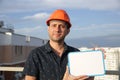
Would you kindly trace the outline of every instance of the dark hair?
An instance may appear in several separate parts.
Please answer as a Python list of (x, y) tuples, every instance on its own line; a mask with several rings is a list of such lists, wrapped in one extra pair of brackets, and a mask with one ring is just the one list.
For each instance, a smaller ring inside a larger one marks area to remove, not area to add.
[(65, 22), (65, 24), (68, 30), (70, 28), (70, 24), (67, 22)]

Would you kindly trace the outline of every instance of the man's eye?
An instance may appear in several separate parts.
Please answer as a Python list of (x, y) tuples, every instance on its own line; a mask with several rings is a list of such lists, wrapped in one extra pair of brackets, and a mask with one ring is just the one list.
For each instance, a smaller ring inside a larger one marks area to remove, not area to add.
[(57, 25), (52, 25), (50, 26), (55, 27)]
[(65, 26), (64, 25), (60, 25), (61, 28), (65, 28)]

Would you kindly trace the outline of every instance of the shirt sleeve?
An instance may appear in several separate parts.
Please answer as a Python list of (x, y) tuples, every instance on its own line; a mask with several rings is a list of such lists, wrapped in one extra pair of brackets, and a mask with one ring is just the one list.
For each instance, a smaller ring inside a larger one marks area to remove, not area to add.
[(23, 72), (23, 76), (27, 75), (37, 77), (38, 71), (37, 59), (37, 55), (36, 55), (34, 50), (32, 51), (31, 52), (28, 57), (25, 64)]

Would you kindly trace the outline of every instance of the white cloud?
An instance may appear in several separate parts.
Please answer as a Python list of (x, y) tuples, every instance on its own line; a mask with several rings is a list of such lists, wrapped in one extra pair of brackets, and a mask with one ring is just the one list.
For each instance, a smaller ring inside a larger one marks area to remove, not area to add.
[(44, 38), (42, 39), (47, 38), (47, 27), (41, 26), (37, 26), (35, 27), (27, 27), (23, 28), (15, 29), (15, 33), (19, 34), (32, 36), (35, 37)]
[(12, 0), (14, 1), (10, 0), (3, 0), (0, 4), (0, 8), (1, 12), (0, 13), (7, 12), (24, 12), (29, 11), (42, 10), (43, 9), (42, 4), (43, 3), (42, 0)]
[[(75, 38), (82, 37), (86, 37), (99, 36), (113, 35), (120, 35), (120, 24), (103, 24), (99, 25), (95, 24), (90, 24), (92, 25), (86, 26), (74, 27), (72, 28), (70, 33), (69, 36), (70, 37)], [(79, 34), (81, 36), (75, 36)]]
[(58, 1), (54, 0), (13, 0), (15, 1), (7, 0), (3, 0), (0, 4), (0, 11), (1, 11), (0, 13), (9, 12), (16, 12), (25, 11), (23, 12), (28, 11), (34, 11), (43, 10), (47, 10), (55, 8), (72, 8), (70, 9), (74, 8), (81, 9), (79, 8), (94, 10), (120, 10), (120, 1), (118, 0), (75, 0), (77, 1), (71, 0), (72, 1), (66, 0), (56, 0)]
[(49, 14), (45, 13), (39, 13), (35, 14), (31, 16), (26, 16), (22, 18), (25, 19), (29, 19), (36, 20), (40, 20), (41, 19), (42, 20), (48, 18)]
[(75, 31), (79, 30), (77, 31), (82, 30), (88, 30), (92, 29), (90, 30), (95, 29), (102, 29), (100, 30), (104, 29), (106, 29), (110, 30), (108, 29), (119, 30), (120, 31), (119, 27), (120, 29), (120, 24), (103, 24), (99, 25), (95, 24), (92, 24), (88, 26), (73, 27), (72, 31), (73, 30), (77, 30)]
[(84, 8), (94, 10), (115, 10), (120, 9), (120, 4), (119, 6), (120, 2), (120, 1), (116, 0), (81, 0), (81, 4), (80, 4), (82, 8)]
[(32, 28), (28, 27), (16, 29), (15, 30), (16, 33), (29, 34), (34, 32), (41, 29), (39, 28), (41, 27), (36, 26), (38, 27), (34, 27)]

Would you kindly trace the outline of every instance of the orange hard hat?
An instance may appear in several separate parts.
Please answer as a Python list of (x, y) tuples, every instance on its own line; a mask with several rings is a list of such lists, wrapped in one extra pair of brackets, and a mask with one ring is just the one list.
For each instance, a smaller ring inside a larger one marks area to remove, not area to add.
[(58, 9), (54, 11), (50, 16), (46, 22), (48, 26), (50, 24), (48, 23), (52, 20), (61, 20), (67, 22), (69, 27), (71, 27), (70, 19), (67, 13), (65, 13), (67, 12), (61, 9)]

